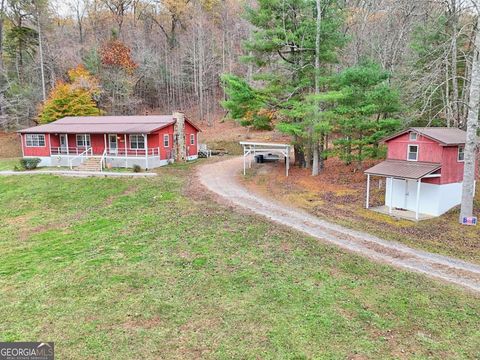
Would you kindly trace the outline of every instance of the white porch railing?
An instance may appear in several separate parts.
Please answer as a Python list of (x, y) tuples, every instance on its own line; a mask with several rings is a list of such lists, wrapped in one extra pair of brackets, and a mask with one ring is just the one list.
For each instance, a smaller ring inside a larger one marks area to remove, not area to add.
[(73, 157), (69, 159), (69, 165), (70, 169), (73, 169), (73, 164), (74, 160), (79, 159), (80, 159), (80, 164), (82, 164), (87, 158), (88, 160), (89, 155), (89, 153), (91, 157), (93, 155), (93, 151), (91, 147), (89, 148), (88, 148), (77, 156)]
[(68, 156), (75, 156), (75, 158), (80, 156), (86, 152), (86, 150), (89, 150), (91, 156), (106, 157), (123, 157), (121, 158), (130, 157), (150, 157), (154, 156), (156, 157), (160, 157), (160, 147), (144, 149), (127, 149), (123, 148), (113, 149), (105, 149), (101, 154), (95, 155), (94, 156), (92, 147), (87, 148), (77, 147), (51, 147), (51, 155)]

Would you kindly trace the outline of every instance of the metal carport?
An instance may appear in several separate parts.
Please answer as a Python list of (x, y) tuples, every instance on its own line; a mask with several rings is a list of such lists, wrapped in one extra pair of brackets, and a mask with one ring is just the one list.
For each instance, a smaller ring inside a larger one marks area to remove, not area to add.
[(284, 156), (285, 160), (286, 176), (288, 176), (289, 168), (289, 161), (290, 149), (291, 145), (289, 144), (274, 143), (252, 142), (239, 142), (243, 147), (244, 154), (243, 155), (243, 171), (244, 175), (246, 174), (247, 162), (248, 157), (248, 167), (251, 168), (252, 160), (253, 157), (258, 154), (269, 153), (278, 153)]

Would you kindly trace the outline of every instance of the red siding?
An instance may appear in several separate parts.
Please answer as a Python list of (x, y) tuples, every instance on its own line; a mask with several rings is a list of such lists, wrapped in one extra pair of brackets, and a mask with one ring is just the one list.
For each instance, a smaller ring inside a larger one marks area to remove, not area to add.
[[(191, 125), (190, 123), (186, 122), (185, 123), (185, 131), (186, 141), (185, 139), (187, 156), (193, 156), (198, 154), (198, 150), (197, 137), (198, 130)], [(194, 144), (192, 145), (191, 146), (190, 137), (192, 133), (194, 136)]]
[[(463, 181), (463, 177), (464, 163), (458, 161), (458, 146), (442, 146), (435, 141), (419, 135), (416, 141), (409, 140), (409, 133), (402, 135), (387, 142), (388, 146), (387, 159), (407, 160), (407, 150), (409, 144), (418, 145), (418, 161), (442, 163), (441, 178), (427, 178), (422, 181), (434, 184), (442, 184), (455, 183)], [(478, 178), (478, 161), (477, 159), (476, 172)]]
[(31, 157), (46, 157), (50, 156), (50, 142), (49, 138), (50, 138), (49, 134), (44, 134), (45, 136), (45, 146), (41, 147), (27, 147), (25, 141), (25, 134), (22, 134), (21, 137), (22, 141), (22, 145), (24, 153), (24, 156)]
[(438, 143), (434, 141), (419, 135), (416, 141), (409, 140), (409, 134), (407, 133), (391, 140), (387, 142), (388, 146), (388, 159), (407, 160), (408, 145), (418, 145), (419, 147), (418, 161), (442, 163), (442, 155), (443, 149)]
[[(149, 136), (149, 147), (160, 147), (160, 155), (162, 160), (171, 158), (172, 151), (173, 147), (173, 139), (174, 125), (172, 124), (153, 133)], [(169, 146), (167, 147), (164, 146), (164, 136), (165, 134), (169, 135)], [(150, 145), (150, 141), (153, 142), (151, 143), (156, 145)]]

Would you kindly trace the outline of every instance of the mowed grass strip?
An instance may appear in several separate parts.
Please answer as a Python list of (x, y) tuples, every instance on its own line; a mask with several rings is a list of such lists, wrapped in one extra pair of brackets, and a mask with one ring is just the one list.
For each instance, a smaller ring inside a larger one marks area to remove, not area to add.
[(146, 359), (151, 358), (263, 358), (267, 359), (336, 358), (478, 358), (480, 354), (480, 302), (477, 296), (454, 287), (362, 259), (256, 217), (237, 213), (234, 209), (216, 204), (204, 197), (193, 199), (185, 194), (186, 179), (192, 174), (189, 166), (161, 170), (162, 175), (154, 179), (80, 179), (38, 175), (33, 177), (0, 177), (0, 319), (0, 341), (55, 341), (58, 358)]

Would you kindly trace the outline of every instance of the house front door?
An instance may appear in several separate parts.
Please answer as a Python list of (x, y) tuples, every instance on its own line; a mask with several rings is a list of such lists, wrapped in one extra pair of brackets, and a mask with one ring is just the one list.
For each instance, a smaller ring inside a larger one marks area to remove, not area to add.
[(68, 144), (67, 143), (67, 135), (65, 134), (60, 134), (59, 136), (60, 150), (60, 151), (63, 155), (63, 153), (67, 153)]
[(109, 152), (112, 153), (116, 154), (118, 149), (117, 135), (115, 134), (109, 134)]

